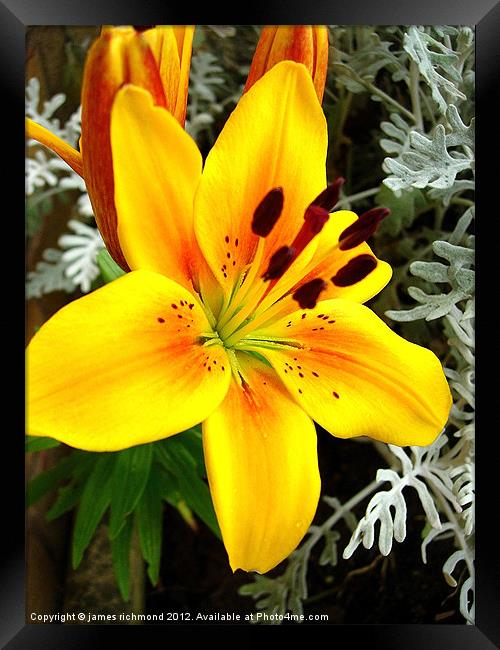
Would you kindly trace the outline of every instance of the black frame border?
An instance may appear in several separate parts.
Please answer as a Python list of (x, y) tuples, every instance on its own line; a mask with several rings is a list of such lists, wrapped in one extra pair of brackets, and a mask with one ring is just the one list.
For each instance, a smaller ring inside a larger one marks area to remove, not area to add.
[[(488, 163), (486, 151), (494, 150), (494, 118), (498, 119), (500, 68), (499, 44), (500, 4), (497, 0), (477, 0), (468, 3), (458, 0), (391, 0), (375, 3), (368, 0), (314, 0), (302, 5), (299, 0), (274, 0), (265, 4), (241, 5), (237, 9), (212, 5), (192, 11), (185, 5), (167, 5), (165, 0), (148, 0), (139, 4), (131, 0), (86, 0), (85, 4), (71, 0), (0, 0), (0, 85), (2, 101), (4, 151), (8, 153), (4, 187), (24, 204), (24, 151), (20, 141), (24, 136), (25, 28), (30, 25), (161, 24), (406, 24), (441, 24), (468, 25), (476, 29), (477, 76), (476, 93), (478, 120), (477, 138), (480, 146), (478, 210), (486, 213), (477, 233), (479, 306), (493, 272), (488, 266), (496, 258), (486, 250), (494, 237), (492, 230), (499, 221), (495, 210), (498, 162)], [(479, 369), (479, 424), (477, 488), (479, 495), (477, 511), (476, 607), (477, 625), (336, 625), (331, 639), (339, 646), (369, 644), (387, 650), (449, 648), (460, 650), (500, 648), (500, 564), (495, 533), (487, 529), (497, 505), (491, 480), (500, 456), (499, 441), (487, 409), (495, 400), (494, 387), (488, 381), (488, 363), (495, 363), (487, 342), (483, 350), (481, 341), (495, 341), (494, 319), (480, 317), (477, 322)], [(25, 579), (24, 554), (25, 547), (23, 474), (18, 465), (24, 457), (24, 398), (17, 405), (12, 396), (24, 395), (24, 331), (8, 318), (1, 318), (0, 323), (13, 354), (7, 368), (9, 375), (8, 389), (1, 392), (12, 425), (5, 425), (6, 458), (15, 457), (17, 470), (4, 486), (4, 521), (10, 524), (1, 566), (2, 590), (0, 601), (0, 643), (10, 650), (105, 647), (125, 631), (128, 644), (143, 643), (145, 632), (165, 642), (167, 631), (161, 626), (140, 626), (26, 625), (24, 602)], [(24, 222), (21, 215), (9, 209), (9, 226), (13, 224), (14, 240), (5, 299), (9, 312), (24, 317), (24, 257), (16, 252), (24, 249)], [(310, 625), (294, 626), (294, 633), (311, 635)], [(262, 628), (258, 626), (243, 627), (250, 640)], [(267, 634), (281, 633), (290, 627), (266, 627)], [(186, 624), (175, 630), (190, 632)], [(242, 628), (227, 626), (229, 631)], [(208, 626), (200, 626), (204, 633)], [(489, 235), (483, 240), (482, 232)]]

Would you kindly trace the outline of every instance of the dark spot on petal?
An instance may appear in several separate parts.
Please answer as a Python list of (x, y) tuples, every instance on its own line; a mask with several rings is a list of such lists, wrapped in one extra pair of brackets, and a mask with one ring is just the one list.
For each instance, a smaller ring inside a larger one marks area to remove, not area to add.
[(230, 259), (231, 258), (231, 254), (229, 251), (227, 254), (227, 258)]
[(237, 237), (235, 240), (235, 247), (238, 247), (239, 243), (239, 241)]
[(299, 387), (298, 391), (301, 395), (302, 393), (302, 391)]
[(194, 307), (194, 302), (193, 304), (189, 304), (188, 306), (191, 311)]
[(299, 372), (299, 377), (303, 378), (304, 376), (305, 375), (301, 372)]
[(159, 323), (164, 323), (165, 321), (165, 319), (161, 317), (158, 317), (157, 319)]
[(339, 395), (336, 391), (332, 391), (334, 392), (332, 393), (335, 398), (339, 399), (340, 396)]
[(306, 313), (303, 313), (301, 317), (303, 319), (305, 319), (307, 315)]
[(229, 243), (230, 239), (228, 235), (226, 235), (225, 238), (225, 242), (228, 243)]
[(178, 306), (175, 304), (173, 304), (170, 306), (174, 309), (178, 309)]
[(335, 320), (329, 320), (328, 323), (331, 324), (335, 323)]
[(181, 319), (184, 317), (180, 314), (178, 314), (178, 318)]

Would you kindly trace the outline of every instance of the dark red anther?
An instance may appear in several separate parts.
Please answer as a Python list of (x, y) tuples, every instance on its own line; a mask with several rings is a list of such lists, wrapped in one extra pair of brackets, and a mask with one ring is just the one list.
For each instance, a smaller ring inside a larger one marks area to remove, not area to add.
[(318, 234), (329, 219), (328, 211), (323, 208), (319, 206), (314, 205), (310, 205), (307, 209), (304, 215), (304, 219), (307, 224), (310, 231), (313, 235)]
[(277, 279), (281, 277), (288, 268), (296, 255), (294, 247), (284, 246), (279, 249), (271, 256), (267, 271), (262, 276), (265, 281)]
[(345, 182), (345, 178), (339, 177), (324, 190), (312, 201), (311, 206), (315, 206), (323, 208), (328, 212), (331, 212), (339, 200), (340, 190)]
[(306, 210), (304, 217), (304, 223), (291, 245), (295, 248), (298, 255), (317, 234), (319, 234), (329, 218), (329, 214), (325, 209), (315, 205), (310, 205)]
[(352, 259), (331, 278), (333, 284), (339, 287), (345, 287), (353, 285), (362, 280), (377, 267), (377, 260), (372, 256), (368, 254), (362, 254)]
[(270, 233), (280, 216), (283, 208), (284, 199), (283, 190), (280, 186), (271, 190), (266, 194), (257, 207), (254, 212), (252, 223), (252, 229), (253, 233), (261, 237), (267, 237)]
[(321, 292), (327, 288), (327, 283), (320, 278), (315, 278), (305, 284), (295, 291), (292, 297), (297, 301), (302, 309), (311, 309), (315, 307)]
[(376, 230), (381, 220), (390, 214), (390, 210), (386, 208), (374, 208), (362, 214), (353, 224), (352, 224), (343, 231), (339, 237), (339, 246), (340, 250), (349, 250), (366, 241)]

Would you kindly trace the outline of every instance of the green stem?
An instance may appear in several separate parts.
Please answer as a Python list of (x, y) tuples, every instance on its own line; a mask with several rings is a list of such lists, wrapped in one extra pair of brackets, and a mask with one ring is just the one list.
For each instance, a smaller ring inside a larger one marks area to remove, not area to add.
[(342, 206), (351, 204), (352, 203), (374, 195), (380, 191), (379, 187), (371, 188), (367, 190), (345, 197), (338, 201), (335, 207), (338, 208)]
[(355, 79), (361, 83), (374, 94), (379, 96), (384, 102), (392, 106), (401, 112), (409, 119), (413, 122), (417, 122), (416, 121), (415, 115), (404, 107), (391, 97), (371, 83), (370, 83), (360, 77)]

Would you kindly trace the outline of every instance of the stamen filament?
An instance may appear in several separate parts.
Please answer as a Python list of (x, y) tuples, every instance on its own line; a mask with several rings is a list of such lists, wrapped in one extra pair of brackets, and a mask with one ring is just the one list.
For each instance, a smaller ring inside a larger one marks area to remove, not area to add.
[(265, 238), (259, 238), (257, 249), (253, 260), (247, 273), (239, 287), (226, 307), (226, 311), (219, 320), (219, 330), (224, 327), (235, 317), (239, 307), (245, 301), (254, 288), (253, 284), (261, 263), (263, 255), (265, 243)]
[(274, 305), (258, 315), (253, 319), (238, 330), (234, 331), (232, 335), (225, 339), (225, 346), (233, 347), (234, 345), (248, 334), (256, 330), (261, 325), (268, 321), (274, 315), (280, 312), (282, 308), (282, 304), (278, 301)]

